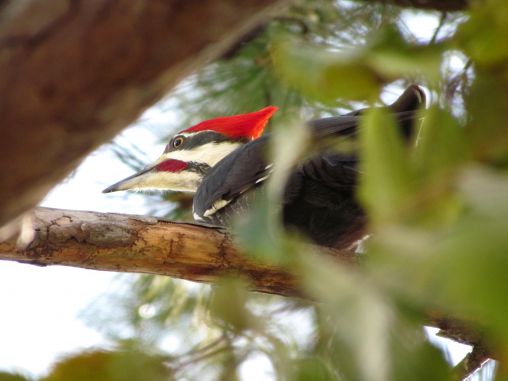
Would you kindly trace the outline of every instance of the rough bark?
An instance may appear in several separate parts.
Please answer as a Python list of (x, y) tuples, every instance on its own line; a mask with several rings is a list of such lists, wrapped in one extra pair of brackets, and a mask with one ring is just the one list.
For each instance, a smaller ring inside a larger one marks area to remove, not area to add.
[(414, 8), (430, 10), (447, 11), (462, 11), (467, 9), (469, 4), (470, 4), (470, 0), (368, 0), (371, 2), (375, 2), (391, 4), (406, 7), (410, 7)]
[(0, 3), (0, 113), (2, 120), (0, 131), (0, 226), (36, 204), (52, 187), (72, 170), (86, 154), (108, 140), (139, 116), (142, 111), (159, 99), (182, 78), (212, 58), (219, 56), (240, 35), (251, 29), (266, 16), (269, 6), (282, 2), (275, 0), (174, 0), (159, 1), (137, 0), (54, 0), (47, 2), (32, 0), (13, 0)]
[[(150, 217), (38, 208), (34, 210), (30, 225), (21, 235), (21, 242), (12, 239), (0, 243), (0, 258), (38, 265), (64, 265), (99, 270), (156, 274), (202, 282), (209, 282), (224, 274), (231, 273), (242, 274), (252, 281), (252, 289), (264, 292), (290, 296), (299, 294), (296, 277), (281, 269), (258, 262), (241, 253), (235, 246), (226, 232), (216, 228), (193, 224), (173, 222)], [(345, 260), (354, 260), (354, 253), (345, 250), (333, 253)]]

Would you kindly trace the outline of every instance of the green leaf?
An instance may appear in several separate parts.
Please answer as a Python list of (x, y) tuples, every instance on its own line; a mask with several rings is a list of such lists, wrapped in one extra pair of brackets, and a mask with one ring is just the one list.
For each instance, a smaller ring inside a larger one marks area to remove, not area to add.
[(30, 381), (29, 379), (24, 377), (24, 376), (17, 374), (9, 373), (1, 371), (0, 372), (0, 381)]
[(468, 153), (464, 131), (459, 125), (456, 119), (448, 112), (437, 107), (432, 107), (425, 113), (418, 141), (413, 153), (414, 164), (419, 174), (427, 179), (440, 179), (456, 169), (456, 167), (465, 161)]
[(304, 286), (311, 295), (322, 302), (318, 305), (318, 315), (322, 323), (320, 341), (317, 352), (325, 359), (325, 364), (349, 380), (377, 381), (386, 380), (448, 380), (450, 375), (449, 369), (439, 352), (427, 343), (419, 322), (414, 322), (404, 318), (390, 298), (390, 294), (367, 274), (340, 265), (329, 258), (302, 251), (300, 256)]
[(169, 381), (173, 379), (170, 369), (164, 363), (164, 358), (157, 356), (151, 356), (144, 353), (132, 351), (109, 351), (95, 350), (97, 351), (85, 352), (66, 358), (56, 364), (49, 375), (41, 380), (44, 381), (137, 381), (141, 380), (146, 381)]
[(401, 341), (400, 338), (394, 344), (391, 349), (394, 363), (394, 371), (393, 380), (398, 380), (402, 381), (407, 380), (417, 381), (440, 380), (453, 380), (452, 372), (439, 349), (433, 346), (419, 335), (413, 339), (414, 341), (412, 346), (408, 346), (406, 342)]
[(409, 44), (397, 29), (387, 27), (378, 32), (370, 44), (354, 48), (344, 49), (340, 51), (327, 49), (323, 47), (288, 39), (276, 41), (273, 46), (272, 57), (274, 68), (280, 78), (306, 95), (313, 97), (323, 102), (333, 102), (339, 98), (363, 101), (376, 99), (379, 93), (381, 85), (390, 81), (399, 79), (401, 76), (412, 77), (424, 75), (428, 79), (436, 82), (439, 78), (442, 59), (443, 47), (439, 45), (429, 46), (425, 45)]
[(384, 27), (376, 36), (365, 54), (365, 58), (369, 66), (379, 74), (385, 78), (397, 79), (401, 77), (410, 77), (425, 76), (427, 80), (436, 81), (440, 78), (440, 71), (442, 60), (443, 46), (439, 45), (427, 45), (409, 44), (403, 37), (401, 33), (398, 29), (391, 27)]
[(361, 160), (361, 171), (359, 195), (368, 211), (373, 223), (377, 224), (396, 219), (401, 211), (405, 206), (413, 191), (413, 179), (407, 153), (401, 136), (397, 130), (393, 117), (381, 109), (374, 109), (366, 114), (360, 124)]
[(247, 284), (242, 279), (234, 277), (227, 277), (221, 279), (215, 286), (211, 298), (210, 311), (214, 317), (218, 319), (236, 332), (240, 332), (255, 325), (255, 320), (246, 307), (247, 293)]
[(441, 240), (433, 249), (427, 267), (428, 281), (435, 285), (440, 285), (439, 294), (429, 295), (439, 302), (444, 311), (449, 311), (452, 316), (461, 316), (468, 320), (475, 321), (492, 333), (499, 339), (508, 340), (508, 328), (505, 323), (508, 315), (508, 302), (506, 298), (508, 291), (508, 280), (506, 276), (508, 244), (508, 223), (506, 214), (502, 219), (496, 218), (481, 218), (472, 215), (464, 221), (449, 236)]
[(321, 47), (316, 47), (309, 44), (296, 43), (295, 41), (275, 42), (272, 52), (272, 57), (275, 70), (281, 79), (305, 94), (324, 102), (331, 102), (339, 98), (345, 98), (351, 100), (358, 100), (375, 99), (379, 93), (379, 89), (382, 82), (370, 68), (363, 62), (361, 50), (351, 50), (347, 53), (325, 50)]
[[(469, 193), (477, 182), (493, 182), (481, 186), (472, 193), (464, 194), (469, 209), (454, 226), (435, 231), (424, 229), (411, 229), (407, 227), (391, 227), (380, 230), (367, 243), (370, 268), (384, 284), (390, 285), (394, 294), (403, 295), (415, 305), (420, 306), (428, 311), (434, 309), (445, 315), (452, 316), (470, 322), (471, 326), (489, 333), (494, 340), (508, 341), (508, 328), (506, 324), (508, 313), (508, 278), (505, 273), (508, 266), (508, 197), (508, 180), (495, 179), (494, 173), (468, 181)], [(479, 176), (472, 172), (469, 176)]]
[(321, 358), (317, 357), (307, 357), (305, 358), (301, 358), (295, 361), (293, 365), (295, 369), (295, 374), (293, 378), (296, 381), (329, 381), (336, 380), (336, 378), (330, 370), (322, 360)]
[(437, 107), (432, 107), (424, 113), (424, 118), (416, 146), (412, 151), (412, 163), (417, 176), (418, 185), (415, 200), (417, 200), (413, 222), (417, 223), (428, 228), (433, 229), (448, 225), (456, 221), (462, 208), (462, 204), (456, 194), (455, 181), (459, 166), (464, 164), (469, 155), (464, 129), (460, 127), (456, 119), (448, 112)]
[(322, 331), (326, 343), (324, 345), (330, 353), (331, 362), (340, 372), (345, 374), (347, 379), (356, 379), (368, 381), (382, 381), (389, 380), (390, 368), (389, 337), (388, 333), (391, 329), (393, 316), (389, 303), (373, 285), (361, 278), (358, 274), (326, 257), (314, 254), (308, 251), (301, 251), (299, 258), (302, 271), (303, 285), (310, 295), (316, 299), (322, 301), (321, 309), (326, 331)]
[(508, 135), (505, 128), (508, 124), (508, 85), (497, 71), (490, 72), (478, 71), (467, 100), (470, 121), (466, 129), (469, 142), (476, 157), (482, 160), (487, 160), (495, 162), (499, 162), (506, 167), (508, 162)]
[(476, 213), (483, 216), (489, 216), (502, 219), (508, 216), (508, 174), (502, 171), (496, 170), (487, 167), (476, 166), (467, 168), (462, 172), (457, 185), (462, 197), (469, 207)]
[(457, 36), (458, 42), (469, 56), (474, 59), (476, 63), (482, 66), (492, 66), (500, 64), (508, 60), (508, 47), (506, 43), (508, 40), (508, 5), (505, 0), (486, 0), (482, 1), (471, 2), (472, 7), (469, 20), (460, 27)]
[(253, 192), (249, 195), (252, 199), (252, 206), (247, 214), (237, 217), (234, 222), (235, 241), (250, 255), (255, 258), (259, 259), (268, 263), (277, 264), (283, 263), (287, 261), (287, 256), (282, 249), (281, 240), (282, 233), (280, 224), (278, 220), (279, 215), (273, 205), (273, 201), (268, 196), (266, 187), (258, 192)]

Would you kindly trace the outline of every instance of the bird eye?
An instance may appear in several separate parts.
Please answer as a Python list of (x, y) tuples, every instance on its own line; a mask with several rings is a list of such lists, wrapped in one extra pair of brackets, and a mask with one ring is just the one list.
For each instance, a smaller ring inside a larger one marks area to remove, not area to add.
[(173, 148), (177, 148), (183, 144), (184, 142), (184, 137), (180, 136), (178, 136), (173, 139), (172, 146)]

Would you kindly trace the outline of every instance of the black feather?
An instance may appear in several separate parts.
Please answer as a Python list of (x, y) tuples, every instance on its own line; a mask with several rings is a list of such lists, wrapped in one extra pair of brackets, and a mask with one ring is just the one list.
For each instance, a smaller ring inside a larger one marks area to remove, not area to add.
[[(357, 166), (359, 159), (356, 153), (344, 154), (324, 151), (310, 157), (293, 169), (285, 186), (283, 196), (281, 218), (286, 228), (302, 232), (316, 243), (331, 247), (348, 244), (353, 240), (360, 238), (366, 217), (355, 196), (358, 175)], [(251, 190), (259, 187), (269, 174), (269, 161), (265, 158), (270, 136), (264, 136), (240, 147), (218, 162), (205, 176), (195, 195), (193, 206), (195, 215), (211, 223), (223, 225), (227, 224), (232, 216), (247, 209), (257, 194)], [(334, 137), (355, 137), (360, 119), (366, 109), (362, 109), (342, 116), (321, 119), (308, 122), (312, 138), (317, 142)], [(425, 95), (418, 86), (412, 85), (388, 109), (393, 113), (399, 125), (401, 133), (406, 140), (410, 140), (414, 133), (417, 109), (425, 102)]]

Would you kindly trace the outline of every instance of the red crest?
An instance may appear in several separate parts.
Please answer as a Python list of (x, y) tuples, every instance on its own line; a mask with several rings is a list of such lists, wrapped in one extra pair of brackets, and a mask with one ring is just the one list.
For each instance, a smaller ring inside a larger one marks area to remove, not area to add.
[(193, 132), (209, 130), (217, 132), (235, 139), (245, 138), (253, 140), (261, 136), (266, 125), (271, 116), (279, 109), (275, 106), (268, 106), (258, 111), (249, 113), (236, 115), (232, 116), (220, 117), (204, 121), (181, 132)]

